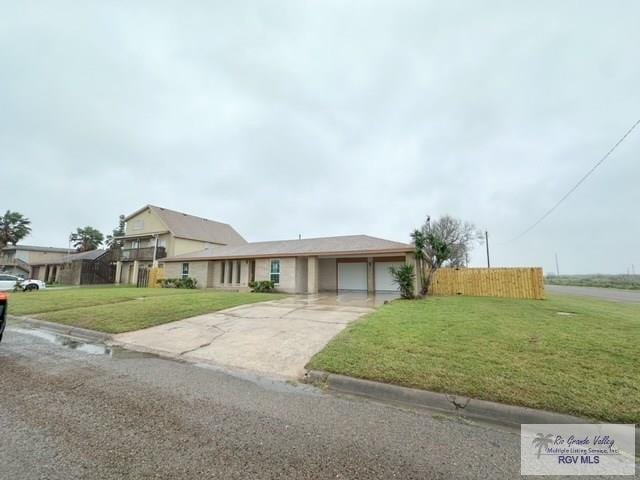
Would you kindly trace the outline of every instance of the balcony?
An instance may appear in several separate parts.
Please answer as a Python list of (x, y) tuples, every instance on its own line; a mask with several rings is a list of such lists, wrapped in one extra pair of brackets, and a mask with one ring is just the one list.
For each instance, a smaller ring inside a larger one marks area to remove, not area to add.
[[(119, 260), (122, 261), (153, 261), (154, 251), (154, 247), (143, 247), (143, 248), (121, 249)], [(156, 252), (156, 259), (166, 258), (166, 251), (165, 247), (157, 247)]]
[(6, 256), (0, 256), (0, 266), (7, 267), (11, 266), (19, 268), (28, 273), (31, 269), (30, 264), (18, 258)]

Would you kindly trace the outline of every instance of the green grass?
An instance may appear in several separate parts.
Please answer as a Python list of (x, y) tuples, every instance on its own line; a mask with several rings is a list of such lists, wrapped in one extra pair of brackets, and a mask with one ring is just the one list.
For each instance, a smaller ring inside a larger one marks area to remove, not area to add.
[(121, 287), (103, 288), (86, 288), (24, 293), (20, 292), (11, 295), (9, 313), (15, 315), (22, 315), (109, 333), (119, 333), (135, 330), (236, 306), (281, 298), (282, 295), (270, 294), (174, 289), (126, 288)]
[(198, 294), (199, 290), (168, 289), (152, 288), (108, 287), (95, 287), (93, 288), (79, 288), (44, 290), (36, 292), (16, 292), (11, 295), (10, 302), (11, 314), (18, 315), (29, 315), (48, 312), (67, 310), (73, 308), (111, 304), (129, 301), (138, 298), (144, 298), (168, 296)]
[(628, 289), (635, 290), (640, 288), (640, 275), (600, 275), (560, 275), (562, 276), (548, 275), (545, 278), (545, 283), (553, 285), (583, 286), (594, 287)]
[[(635, 423), (640, 421), (640, 306), (573, 297), (553, 296), (545, 301), (463, 297), (441, 297), (412, 301), (397, 300), (368, 315), (345, 330), (311, 360), (309, 367), (341, 374), (435, 391), (466, 395), (470, 397), (567, 413), (605, 421)], [(571, 316), (557, 315), (567, 311)]]

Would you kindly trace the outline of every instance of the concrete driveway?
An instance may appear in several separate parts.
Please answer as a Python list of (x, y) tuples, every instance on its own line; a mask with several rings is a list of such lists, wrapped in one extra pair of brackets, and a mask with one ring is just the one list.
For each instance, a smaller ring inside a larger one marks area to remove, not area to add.
[(374, 310), (374, 306), (382, 300), (378, 297), (362, 297), (313, 295), (309, 296), (298, 296), (267, 302), (241, 306), (209, 314), (202, 315), (137, 331), (116, 335), (113, 343), (135, 350), (152, 352), (193, 361), (244, 369), (281, 377), (296, 378), (304, 374), (304, 367), (311, 357), (325, 346), (330, 339), (359, 317)]

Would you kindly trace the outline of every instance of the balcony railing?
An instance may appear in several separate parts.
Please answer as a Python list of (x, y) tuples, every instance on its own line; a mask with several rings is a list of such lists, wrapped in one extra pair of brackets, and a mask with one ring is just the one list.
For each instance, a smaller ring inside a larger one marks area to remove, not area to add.
[[(132, 261), (136, 260), (147, 261), (153, 261), (154, 247), (143, 247), (143, 248), (121, 249), (119, 261)], [(156, 252), (156, 259), (166, 258), (166, 251), (165, 247), (157, 247)]]

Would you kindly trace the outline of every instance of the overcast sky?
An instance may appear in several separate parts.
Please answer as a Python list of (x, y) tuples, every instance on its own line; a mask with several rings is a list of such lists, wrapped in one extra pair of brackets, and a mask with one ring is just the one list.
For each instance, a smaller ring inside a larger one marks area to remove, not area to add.
[[(640, 272), (640, 127), (557, 211), (520, 241), (509, 242), (552, 206), (619, 138), (640, 116), (640, 3), (633, 1), (473, 2), (216, 1), (188, 2), (11, 2), (2, 0), (0, 22), (0, 151), (2, 186), (0, 208), (20, 211), (32, 220), (33, 233), (24, 244), (66, 246), (69, 231), (88, 224), (110, 234), (120, 213), (130, 213), (149, 203), (229, 223), (250, 241), (361, 233), (402, 241), (427, 215), (453, 214), (489, 231), (494, 266), (540, 265), (554, 271), (554, 253), (558, 252), (561, 273), (624, 272), (633, 265)], [(485, 265), (484, 246), (474, 250), (472, 265)]]

